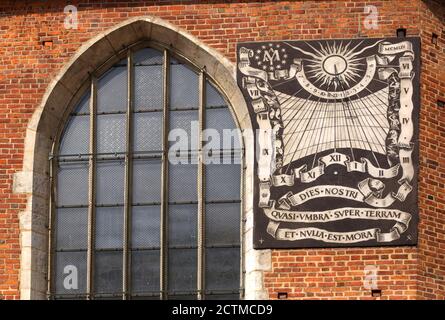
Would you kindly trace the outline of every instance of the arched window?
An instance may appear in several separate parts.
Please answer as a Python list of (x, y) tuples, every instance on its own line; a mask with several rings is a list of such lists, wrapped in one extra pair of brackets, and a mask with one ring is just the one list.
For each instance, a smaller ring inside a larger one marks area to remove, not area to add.
[(240, 218), (241, 214), (240, 184), (242, 155), (240, 141), (230, 109), (225, 100), (203, 70), (196, 70), (179, 56), (172, 57), (168, 49), (141, 48), (129, 49), (123, 59), (98, 77), (92, 76), (89, 88), (72, 112), (62, 134), (56, 142), (52, 159), (52, 198), (49, 273), (49, 298), (56, 299), (239, 299), (241, 292)]

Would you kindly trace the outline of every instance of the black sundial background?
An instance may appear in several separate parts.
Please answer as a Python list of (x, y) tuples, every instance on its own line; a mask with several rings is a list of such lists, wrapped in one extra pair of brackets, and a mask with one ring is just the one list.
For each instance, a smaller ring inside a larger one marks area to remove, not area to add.
[[(386, 39), (343, 39), (312, 41), (287, 41), (242, 43), (238, 44), (238, 52), (241, 47), (251, 49), (253, 53), (250, 59), (252, 67), (267, 72), (269, 76), (268, 82), (277, 95), (286, 95), (293, 99), (304, 100), (306, 106), (337, 104), (344, 106), (346, 111), (361, 104), (359, 109), (387, 102), (388, 82), (380, 79), (378, 72), (383, 66), (377, 63), (376, 71), (372, 80), (366, 88), (347, 98), (334, 100), (315, 97), (301, 86), (297, 79), (275, 79), (271, 75), (278, 71), (288, 70), (297, 60), (301, 61), (307, 79), (318, 89), (333, 92), (341, 92), (352, 88), (363, 79), (367, 69), (367, 57), (379, 54), (378, 49), (381, 42), (396, 44), (408, 40), (412, 43), (415, 59), (413, 63), (414, 75), (412, 81), (414, 90), (413, 95), (414, 110), (412, 116), (414, 127), (412, 161), (414, 165), (415, 177), (411, 183), (413, 188), (404, 202), (396, 202), (387, 208), (409, 212), (412, 216), (408, 229), (397, 240), (390, 242), (364, 241), (357, 243), (330, 243), (311, 239), (292, 241), (277, 240), (266, 232), (269, 220), (259, 206), (259, 178), (255, 174), (254, 212), (254, 248), (321, 247), (407, 245), (416, 244), (418, 216), (417, 199), (418, 145), (419, 79), (419, 54), (420, 40), (416, 38), (388, 38)], [(359, 182), (371, 176), (367, 173), (357, 172), (347, 172), (346, 167), (342, 165), (332, 165), (325, 168), (325, 173), (311, 183), (303, 183), (297, 179), (293, 186), (272, 186), (270, 200), (276, 201), (288, 192), (295, 194), (315, 186), (329, 185), (356, 188)], [(357, 147), (347, 148), (338, 144), (335, 148), (330, 147), (317, 149), (316, 155), (312, 154), (285, 158), (283, 167), (277, 170), (274, 174), (289, 173), (305, 164), (309, 170), (318, 163), (318, 159), (335, 151), (347, 155), (350, 159), (352, 151), (356, 161), (365, 158), (385, 169), (390, 167), (385, 152), (376, 152), (368, 148)], [(383, 232), (389, 232), (396, 222), (391, 220), (344, 219), (345, 220), (319, 223), (288, 223), (280, 222), (280, 228), (295, 229), (313, 227), (335, 232), (348, 232), (374, 228), (379, 228)], [(380, 210), (365, 203), (341, 198), (324, 197), (311, 200), (290, 209), (292, 211), (300, 211), (315, 212), (347, 207)], [(381, 179), (385, 186), (381, 197), (397, 192), (402, 169), (395, 178)], [(257, 129), (256, 115), (251, 108), (249, 94), (242, 90), (249, 107), (253, 126)], [(356, 113), (351, 116), (357, 127), (364, 124), (366, 117)], [(398, 59), (404, 55), (400, 53), (393, 57), (390, 67), (398, 68)], [(286, 126), (286, 110), (282, 109), (283, 125)], [(242, 89), (241, 79), (243, 75), (238, 71), (238, 83)], [(301, 131), (311, 129), (300, 125), (295, 127)], [(371, 130), (377, 138), (377, 128)], [(255, 159), (255, 173), (258, 165)], [(286, 101), (281, 96), (278, 100)], [(382, 142), (384, 148), (384, 138)]]

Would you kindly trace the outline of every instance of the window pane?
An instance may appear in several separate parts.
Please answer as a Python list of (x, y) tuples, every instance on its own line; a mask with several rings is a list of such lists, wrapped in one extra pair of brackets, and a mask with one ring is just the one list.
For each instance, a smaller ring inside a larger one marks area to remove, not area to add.
[(224, 129), (235, 129), (236, 127), (233, 117), (229, 109), (227, 108), (207, 109), (206, 112), (206, 128), (213, 128), (217, 130), (222, 133)]
[(138, 111), (145, 110), (162, 109), (163, 105), (163, 89), (162, 66), (136, 66), (134, 71), (135, 73), (135, 110)]
[(102, 161), (97, 163), (97, 173), (96, 204), (122, 204), (124, 201), (124, 183), (125, 185), (124, 176), (124, 161)]
[(96, 216), (95, 225), (96, 229), (95, 240), (97, 249), (101, 249), (122, 248), (123, 244), (123, 224), (124, 216), (123, 207), (101, 207), (96, 209)]
[(60, 144), (60, 148), (59, 152), (61, 155), (74, 154), (89, 154), (89, 115), (85, 115), (83, 116), (71, 116), (69, 121), (65, 129), (63, 137)]
[(227, 105), (225, 101), (221, 95), (212, 84), (210, 84), (207, 80), (206, 87), (206, 107), (216, 107), (225, 106)]
[(179, 246), (183, 245), (186, 246), (196, 246), (197, 240), (197, 236), (196, 232), (197, 226), (197, 205), (169, 205), (169, 241), (170, 245), (174, 246), (178, 245)]
[(228, 108), (222, 108), (220, 109), (210, 109), (206, 110), (206, 128), (215, 130), (219, 133), (220, 139), (220, 149), (241, 149), (240, 138), (240, 133), (238, 129), (236, 129), (236, 125), (232, 116)]
[(197, 261), (196, 249), (169, 249), (169, 253), (168, 290), (170, 294), (175, 292), (194, 291), (196, 290), (196, 283)]
[(56, 212), (56, 249), (87, 249), (87, 225), (88, 215), (87, 208), (59, 208)]
[(122, 114), (115, 114), (111, 115), (97, 115), (97, 153), (107, 153), (124, 152), (126, 147), (125, 137), (126, 135), (126, 116)]
[(156, 159), (157, 160), (135, 160), (133, 163), (133, 203), (142, 203), (161, 202), (161, 161)]
[(163, 112), (151, 112), (147, 113), (134, 113), (134, 152), (153, 151), (162, 151), (162, 132)]
[(159, 300), (160, 298), (160, 297), (159, 293), (155, 294), (155, 293), (148, 295), (133, 295), (131, 298), (131, 300)]
[(135, 71), (135, 89), (135, 111), (145, 110), (162, 109), (163, 107), (163, 75), (162, 71), (163, 55), (161, 52), (149, 48), (138, 51), (134, 56)]
[[(122, 293), (120, 292), (118, 293), (100, 294), (96, 295), (94, 298), (94, 300), (122, 300)], [(120, 291), (122, 291), (121, 289)]]
[(169, 202), (178, 201), (197, 201), (197, 171), (198, 169), (196, 164), (170, 164), (169, 169)]
[(160, 206), (133, 206), (132, 209), (132, 248), (143, 248), (160, 247)]
[(240, 186), (241, 170), (240, 165), (236, 164), (209, 164), (205, 166), (206, 178), (206, 201), (223, 200), (240, 200)]
[(206, 251), (206, 290), (239, 290), (240, 274), (240, 248), (208, 248)]
[(217, 204), (206, 204), (206, 245), (223, 245), (225, 244), (236, 245), (240, 244), (240, 203), (219, 203)]
[(240, 299), (239, 294), (206, 294), (205, 297), (206, 300), (238, 300)]
[(131, 265), (132, 271), (132, 277), (131, 286), (134, 293), (142, 292), (146, 293), (151, 292), (156, 292), (160, 291), (160, 250), (145, 250), (143, 251), (132, 251), (132, 261)]
[[(127, 66), (117, 66), (112, 68), (108, 71), (100, 78), (98, 82), (97, 101), (97, 112), (115, 112), (120, 111), (124, 112), (127, 107)], [(125, 64), (127, 60), (123, 60), (120, 64)]]
[(171, 59), (171, 73), (170, 108), (198, 108), (199, 104), (198, 100), (199, 94), (198, 79), (198, 75), (188, 67), (182, 64), (179, 64), (177, 60)]
[(199, 132), (199, 116), (198, 111), (194, 110), (188, 110), (186, 111), (174, 111), (170, 112), (170, 130), (168, 139), (169, 139), (171, 148), (169, 149), (175, 152), (179, 149), (182, 150), (198, 150)]
[(163, 52), (150, 48), (144, 48), (134, 53), (134, 61), (135, 65), (139, 66), (140, 65), (156, 65), (163, 64)]
[(122, 279), (123, 275), (122, 266), (122, 252), (120, 251), (118, 252), (96, 252), (95, 259), (95, 276), (94, 280), (95, 290), (98, 293), (115, 293), (122, 292)]
[(57, 180), (57, 206), (78, 205), (84, 205), (88, 204), (88, 162), (72, 162), (70, 163), (61, 163), (59, 164)]
[(56, 294), (81, 294), (86, 292), (86, 274), (87, 256), (86, 252), (56, 252), (55, 257), (55, 268), (56, 272), (55, 279), (55, 286)]
[(75, 106), (74, 113), (89, 113), (90, 105), (90, 88), (88, 88), (76, 107)]
[(168, 300), (195, 300), (197, 299), (197, 295), (169, 295), (168, 298)]

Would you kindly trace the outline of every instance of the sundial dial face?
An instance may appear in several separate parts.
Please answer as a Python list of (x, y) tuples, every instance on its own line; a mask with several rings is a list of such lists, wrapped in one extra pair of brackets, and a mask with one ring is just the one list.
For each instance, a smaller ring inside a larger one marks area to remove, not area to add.
[(418, 222), (417, 196), (419, 83), (419, 38), (390, 38), (385, 39), (351, 39), (242, 43), (238, 45), (238, 83), (249, 107), (253, 127), (257, 130), (256, 138), (254, 224), (254, 246), (258, 248), (295, 247), (367, 246), (416, 244)]
[(341, 56), (337, 55), (331, 55), (326, 58), (323, 62), (322, 67), (324, 72), (325, 72), (329, 75), (336, 77), (338, 77), (348, 70), (348, 64), (346, 60), (346, 59)]

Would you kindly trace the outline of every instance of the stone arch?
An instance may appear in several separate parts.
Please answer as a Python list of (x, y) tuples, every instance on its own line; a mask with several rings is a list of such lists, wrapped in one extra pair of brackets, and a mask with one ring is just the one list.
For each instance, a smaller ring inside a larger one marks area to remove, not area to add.
[[(60, 71), (49, 85), (40, 105), (36, 109), (27, 127), (22, 171), (14, 174), (13, 192), (26, 194), (28, 199), (26, 210), (20, 213), (20, 240), (21, 252), (20, 291), (21, 299), (45, 299), (47, 289), (47, 268), (48, 218), (50, 193), (49, 180), (49, 157), (54, 140), (60, 132), (70, 111), (82, 94), (84, 85), (92, 73), (110, 66), (119, 59), (120, 53), (132, 45), (142, 41), (152, 41), (170, 49), (188, 60), (198, 68), (205, 68), (207, 74), (216, 84), (228, 100), (240, 128), (251, 132), (251, 123), (246, 104), (235, 80), (236, 66), (222, 55), (183, 30), (159, 18), (143, 16), (124, 21), (113, 28), (98, 35), (80, 47), (71, 59)], [(253, 216), (251, 203), (253, 203), (253, 140), (251, 135), (245, 135), (244, 140), (246, 151), (243, 184), (244, 218), (243, 244), (245, 298), (267, 298), (262, 281), (262, 272), (270, 268), (270, 250), (255, 251), (252, 247), (252, 234)]]

